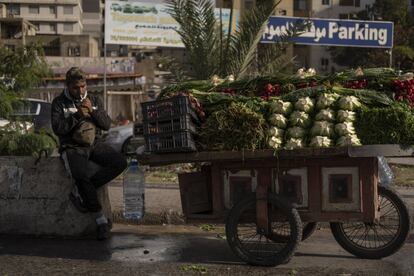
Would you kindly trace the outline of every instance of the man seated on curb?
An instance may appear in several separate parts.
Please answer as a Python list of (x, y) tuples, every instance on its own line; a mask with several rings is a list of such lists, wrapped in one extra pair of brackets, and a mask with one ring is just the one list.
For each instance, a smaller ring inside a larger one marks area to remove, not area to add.
[[(111, 222), (103, 215), (101, 206), (98, 200), (96, 189), (107, 183), (123, 172), (127, 165), (126, 159), (121, 154), (117, 152), (109, 146), (99, 143), (99, 139), (94, 137), (100, 135), (100, 130), (107, 130), (110, 128), (111, 120), (104, 108), (102, 102), (98, 97), (87, 94), (86, 75), (80, 68), (73, 67), (66, 73), (66, 86), (62, 93), (53, 100), (52, 105), (52, 127), (55, 134), (59, 137), (60, 143), (60, 152), (65, 163), (69, 167), (70, 173), (75, 181), (76, 189), (79, 193), (71, 193), (70, 198), (77, 209), (82, 212), (92, 212), (96, 214), (97, 232), (97, 239), (102, 240), (107, 239), (110, 234)], [(88, 170), (88, 162), (92, 161), (100, 166), (99, 170), (91, 176), (91, 174)]]

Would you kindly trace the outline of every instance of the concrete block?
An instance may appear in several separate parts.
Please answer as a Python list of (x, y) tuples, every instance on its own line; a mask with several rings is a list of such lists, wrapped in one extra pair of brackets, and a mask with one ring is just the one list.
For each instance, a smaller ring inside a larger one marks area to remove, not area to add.
[[(77, 211), (69, 199), (68, 195), (72, 189), (72, 182), (64, 168), (63, 162), (57, 157), (42, 158), (36, 166), (34, 157), (26, 157), (9, 156), (5, 157), (0, 157), (0, 234), (24, 234), (40, 236), (69, 236), (76, 237), (88, 235), (96, 233), (96, 229), (95, 218), (93, 214), (89, 213), (84, 214)], [(98, 196), (107, 217), (111, 217), (111, 208), (106, 184), (103, 188), (98, 189)]]

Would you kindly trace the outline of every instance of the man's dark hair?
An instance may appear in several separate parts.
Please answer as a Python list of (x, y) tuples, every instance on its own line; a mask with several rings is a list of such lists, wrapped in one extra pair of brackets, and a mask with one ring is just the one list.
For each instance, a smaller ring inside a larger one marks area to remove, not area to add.
[(86, 81), (86, 76), (85, 72), (78, 67), (73, 67), (69, 69), (66, 74), (66, 84), (73, 83), (79, 81)]

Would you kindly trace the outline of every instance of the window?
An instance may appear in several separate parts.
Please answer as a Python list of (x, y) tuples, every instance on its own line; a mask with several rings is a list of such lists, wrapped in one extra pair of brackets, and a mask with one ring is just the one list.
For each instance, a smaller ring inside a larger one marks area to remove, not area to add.
[(56, 24), (52, 23), (49, 24), (50, 31), (55, 32), (56, 32)]
[(279, 10), (279, 15), (286, 16), (287, 15), (287, 11), (283, 9), (281, 10)]
[(71, 6), (64, 6), (63, 13), (66, 14), (73, 14), (73, 7)]
[(322, 0), (322, 5), (330, 5), (330, 0)]
[(327, 71), (329, 66), (329, 59), (325, 58), (321, 58), (321, 67), (323, 71)]
[(354, 6), (356, 7), (360, 7), (360, 0), (355, 0)]
[(79, 46), (77, 47), (68, 47), (68, 56), (80, 56), (80, 48)]
[(39, 14), (39, 6), (31, 5), (29, 7), (29, 13), (32, 14)]
[(7, 11), (9, 15), (20, 15), (20, 5), (18, 4), (9, 4), (7, 7)]
[(306, 0), (295, 0), (294, 3), (294, 10), (306, 10)]
[(340, 6), (354, 6), (354, 0), (340, 0), (339, 3)]
[(73, 24), (69, 23), (65, 23), (64, 26), (64, 31), (67, 32), (73, 32)]
[(28, 116), (39, 115), (41, 107), (39, 103), (28, 101), (30, 102), (22, 101), (20, 102), (15, 103), (17, 104), (13, 104), (13, 115), (16, 116)]
[(56, 7), (54, 6), (50, 6), (49, 9), (50, 14), (56, 14)]
[(411, 0), (411, 6), (414, 6), (414, 0)]

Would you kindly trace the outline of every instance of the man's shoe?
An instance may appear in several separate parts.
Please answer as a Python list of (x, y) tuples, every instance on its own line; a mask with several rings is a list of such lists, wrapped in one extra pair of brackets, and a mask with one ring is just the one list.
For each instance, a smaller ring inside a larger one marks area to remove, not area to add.
[(112, 225), (112, 224), (109, 220), (108, 223), (98, 224), (97, 227), (97, 240), (101, 240), (99, 241), (105, 240), (109, 238), (110, 238), (111, 233), (110, 233)]
[(70, 193), (69, 198), (77, 210), (82, 213), (87, 213), (88, 211), (88, 210), (81, 200), (81, 198), (74, 195), (72, 194), (74, 193)]

